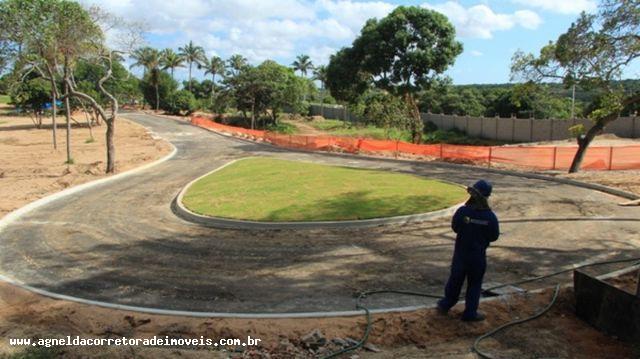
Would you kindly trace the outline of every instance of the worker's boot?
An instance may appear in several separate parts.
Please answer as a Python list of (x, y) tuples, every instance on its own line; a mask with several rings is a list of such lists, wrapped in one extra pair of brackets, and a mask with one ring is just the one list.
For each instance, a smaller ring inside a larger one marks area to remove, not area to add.
[(485, 315), (479, 312), (473, 317), (467, 317), (463, 316), (462, 319), (462, 321), (469, 322), (477, 322), (485, 320)]

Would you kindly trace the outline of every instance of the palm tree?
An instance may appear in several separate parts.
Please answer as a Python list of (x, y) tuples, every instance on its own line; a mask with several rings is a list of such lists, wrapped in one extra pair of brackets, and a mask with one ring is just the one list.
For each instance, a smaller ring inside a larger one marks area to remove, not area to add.
[(156, 49), (149, 47), (145, 47), (135, 50), (130, 56), (136, 61), (129, 67), (132, 68), (138, 66), (143, 67), (145, 75), (149, 74), (149, 81), (154, 86), (156, 98), (156, 110), (159, 110), (159, 77), (162, 58), (161, 52)]
[(183, 47), (179, 48), (180, 54), (189, 64), (189, 83), (188, 90), (191, 91), (192, 82), (191, 84), (192, 76), (192, 67), (193, 63), (200, 65), (205, 58), (205, 53), (203, 47), (194, 45), (191, 40), (188, 44)]
[(233, 76), (237, 76), (242, 69), (247, 66), (248, 62), (246, 58), (245, 58), (241, 55), (237, 54), (233, 54), (227, 61), (231, 70), (232, 68), (231, 73)]
[(175, 52), (171, 49), (168, 48), (161, 51), (161, 65), (163, 70), (170, 69), (171, 78), (174, 79), (174, 69), (180, 67), (184, 67), (183, 62), (184, 64), (184, 58), (180, 55)]
[(293, 69), (294, 67), (294, 71), (300, 71), (301, 75), (306, 78), (308, 71), (314, 68), (309, 56), (304, 54), (301, 55), (297, 56), (295, 61), (292, 64)]
[(216, 75), (222, 75), (225, 69), (225, 65), (224, 60), (217, 56), (213, 56), (210, 60), (205, 60), (202, 66), (205, 70), (205, 77), (208, 73), (212, 75), (211, 95), (213, 99), (215, 80)]
[(317, 67), (313, 70), (314, 76), (314, 80), (316, 80), (320, 81), (322, 91), (323, 90), (324, 90), (327, 78), (327, 68), (325, 65), (321, 65)]

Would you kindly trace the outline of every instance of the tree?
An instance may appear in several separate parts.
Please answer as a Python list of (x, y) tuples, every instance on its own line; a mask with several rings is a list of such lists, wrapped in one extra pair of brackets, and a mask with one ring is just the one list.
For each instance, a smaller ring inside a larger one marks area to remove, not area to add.
[(582, 13), (569, 29), (556, 40), (543, 47), (538, 57), (518, 51), (512, 59), (512, 79), (520, 79), (537, 82), (548, 80), (560, 81), (567, 86), (576, 85), (585, 89), (596, 90), (602, 95), (599, 107), (594, 109), (589, 116), (594, 123), (588, 131), (576, 127), (578, 149), (569, 170), (570, 174), (579, 171), (586, 150), (597, 134), (601, 133), (606, 126), (617, 119), (624, 108), (640, 102), (640, 91), (625, 91), (618, 81), (621, 77), (624, 69), (634, 62), (640, 55), (640, 0), (605, 0), (600, 4), (598, 14)]
[(244, 56), (237, 54), (233, 54), (227, 61), (228, 65), (230, 69), (230, 75), (232, 76), (236, 76), (244, 69), (248, 67), (248, 63), (247, 59), (243, 57)]
[(25, 79), (16, 86), (13, 87), (11, 93), (10, 92), (11, 101), (16, 107), (24, 111), (28, 111), (33, 115), (32, 119), (36, 128), (41, 128), (43, 111), (45, 107), (51, 99), (50, 96), (50, 86), (49, 82), (41, 78), (32, 75), (29, 79)]
[[(180, 54), (185, 60), (189, 65), (189, 84), (191, 83), (192, 75), (192, 66), (194, 63), (198, 65), (202, 64), (205, 59), (205, 53), (204, 49), (200, 46), (195, 46), (191, 40), (190, 42), (183, 47), (179, 47)], [(189, 87), (189, 91), (191, 91), (191, 87)]]
[(423, 8), (399, 6), (386, 17), (380, 20), (372, 19), (368, 20), (363, 28), (359, 37), (355, 39), (351, 47), (343, 49), (331, 58), (327, 71), (327, 84), (333, 96), (337, 98), (346, 98), (352, 101), (364, 91), (358, 91), (372, 85), (403, 98), (412, 115), (412, 122), (410, 126), (413, 142), (420, 143), (423, 125), (418, 106), (415, 100), (415, 94), (427, 88), (451, 65), (462, 51), (462, 44), (455, 40), (455, 29), (445, 16), (437, 12)]
[(145, 101), (152, 103), (157, 101), (158, 105), (157, 109), (167, 110), (167, 107), (172, 98), (173, 93), (177, 91), (178, 83), (171, 78), (170, 74), (163, 71), (158, 71), (155, 77), (152, 72), (147, 72), (140, 83), (141, 88)]
[(179, 67), (184, 67), (183, 62), (184, 64), (184, 58), (180, 55), (176, 53), (171, 49), (168, 48), (161, 51), (160, 57), (161, 56), (160, 60), (160, 64), (163, 70), (169, 69), (172, 79), (174, 78), (174, 70)]
[(132, 59), (136, 61), (130, 66), (131, 68), (139, 66), (144, 67), (144, 73), (143, 77), (155, 88), (155, 109), (160, 110), (159, 76), (160, 77), (162, 57), (160, 52), (156, 49), (149, 47), (144, 47), (136, 50), (131, 54)]
[(256, 67), (248, 66), (236, 76), (230, 77), (226, 79), (227, 88), (231, 91), (238, 109), (244, 113), (249, 112), (251, 116), (251, 129), (255, 128), (257, 120), (264, 114), (268, 114), (270, 109), (270, 121), (275, 124), (279, 113), (286, 107), (298, 112), (304, 111), (302, 98), (308, 85), (307, 81), (295, 75), (292, 70), (273, 61), (268, 60)]
[(312, 62), (309, 56), (304, 54), (297, 56), (295, 61), (292, 64), (294, 71), (300, 71), (301, 75), (306, 78), (308, 71), (313, 69), (314, 67)]
[(225, 65), (224, 60), (217, 56), (213, 56), (210, 60), (205, 60), (202, 66), (205, 70), (204, 74), (206, 75), (211, 74), (212, 78), (211, 91), (211, 99), (213, 100), (214, 91), (215, 83), (215, 79), (216, 75), (224, 75)]

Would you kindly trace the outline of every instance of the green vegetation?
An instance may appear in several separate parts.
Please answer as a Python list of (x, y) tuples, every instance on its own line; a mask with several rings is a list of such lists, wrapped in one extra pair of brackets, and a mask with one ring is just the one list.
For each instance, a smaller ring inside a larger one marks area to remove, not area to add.
[(8, 104), (12, 101), (11, 100), (10, 96), (6, 95), (0, 95), (0, 104)]
[(462, 201), (467, 196), (463, 188), (455, 185), (411, 175), (371, 170), (367, 170), (264, 158), (250, 158), (236, 162), (195, 182), (187, 191), (183, 199), (185, 206), (196, 213), (217, 217), (263, 221), (317, 221), (362, 219), (395, 216), (432, 211), (448, 207)]
[(271, 124), (266, 127), (266, 130), (282, 134), (294, 134), (298, 132), (298, 130), (296, 126), (289, 123), (279, 122), (275, 124)]
[(343, 136), (369, 138), (383, 140), (391, 139), (394, 140), (411, 141), (411, 133), (407, 130), (402, 130), (395, 128), (384, 128), (373, 125), (362, 125), (352, 124), (348, 122), (339, 120), (328, 120), (315, 120), (309, 123), (313, 127), (327, 133), (328, 135)]

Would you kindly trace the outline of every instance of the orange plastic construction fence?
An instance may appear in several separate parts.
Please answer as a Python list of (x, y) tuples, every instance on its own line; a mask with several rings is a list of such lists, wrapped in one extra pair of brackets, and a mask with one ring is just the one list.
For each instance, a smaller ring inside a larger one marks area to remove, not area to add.
[[(492, 164), (497, 163), (543, 170), (567, 170), (570, 166), (578, 146), (475, 146), (440, 144), (414, 144), (400, 141), (332, 136), (309, 136), (278, 134), (273, 132), (248, 129), (220, 124), (204, 117), (192, 117), (190, 122), (194, 125), (237, 136), (268, 142), (276, 146), (315, 151), (326, 151), (369, 154), (391, 156), (407, 155), (442, 159), (446, 160)], [(592, 170), (615, 170), (640, 169), (640, 146), (588, 147), (581, 168)]]

